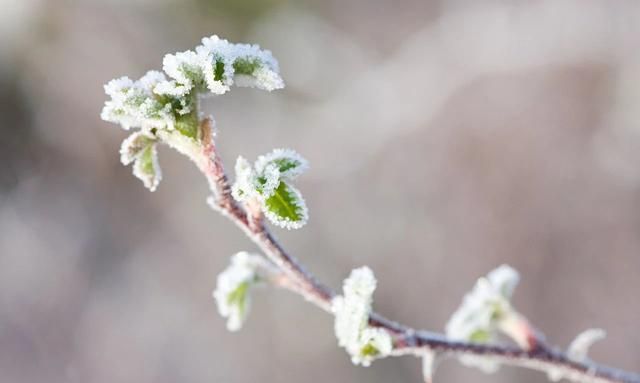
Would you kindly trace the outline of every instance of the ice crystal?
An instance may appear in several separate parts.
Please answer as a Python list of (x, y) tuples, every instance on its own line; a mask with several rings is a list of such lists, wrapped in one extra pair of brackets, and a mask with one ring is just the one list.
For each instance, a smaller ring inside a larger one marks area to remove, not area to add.
[(392, 339), (388, 332), (383, 329), (370, 327), (368, 323), (372, 302), (372, 296), (376, 286), (376, 280), (372, 271), (367, 266), (352, 271), (349, 277), (344, 281), (343, 290), (343, 295), (335, 297), (332, 303), (332, 311), (335, 316), (334, 329), (339, 345), (347, 350), (354, 364), (369, 365), (373, 359), (388, 355), (392, 349)]

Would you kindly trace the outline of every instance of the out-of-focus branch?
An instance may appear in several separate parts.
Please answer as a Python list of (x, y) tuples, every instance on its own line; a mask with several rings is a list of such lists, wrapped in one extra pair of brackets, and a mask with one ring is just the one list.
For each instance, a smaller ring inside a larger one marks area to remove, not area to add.
[[(485, 358), (505, 364), (537, 370), (576, 382), (603, 383), (640, 383), (640, 375), (603, 366), (587, 360), (572, 360), (565, 352), (547, 345), (539, 335), (533, 339), (529, 350), (509, 346), (452, 341), (440, 334), (413, 329), (388, 319), (374, 312), (370, 316), (369, 321), (370, 325), (382, 328), (394, 335), (394, 346), (393, 355), (415, 354), (419, 356), (429, 352), (441, 357), (473, 356), (479, 358)], [(213, 195), (208, 201), (210, 206), (234, 222), (262, 251), (281, 273), (271, 279), (275, 284), (301, 295), (306, 299), (327, 312), (331, 312), (331, 302), (336, 294), (331, 289), (320, 282), (280, 245), (264, 224), (261, 214), (248, 206), (242, 207), (232, 198), (231, 189), (223, 165), (212, 139), (213, 121), (208, 117), (200, 122), (200, 140), (202, 144), (201, 158), (193, 158), (205, 175), (212, 189)]]

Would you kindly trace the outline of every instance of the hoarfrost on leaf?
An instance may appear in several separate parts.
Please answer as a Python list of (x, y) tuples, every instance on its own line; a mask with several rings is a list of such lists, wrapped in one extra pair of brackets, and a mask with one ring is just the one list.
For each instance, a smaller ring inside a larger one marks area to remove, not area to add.
[(103, 120), (119, 124), (126, 130), (133, 128), (149, 129), (154, 128), (161, 129), (165, 128), (172, 129), (175, 120), (173, 115), (171, 102), (158, 99), (153, 93), (153, 87), (158, 83), (164, 80), (164, 75), (156, 71), (150, 71), (137, 81), (124, 77), (110, 81), (105, 86), (105, 91), (112, 99), (106, 102), (101, 114)]
[(133, 167), (133, 174), (143, 182), (144, 186), (152, 192), (156, 190), (162, 178), (162, 173), (158, 161), (156, 144), (152, 144), (146, 146), (136, 158)]
[(143, 151), (146, 148), (150, 145), (154, 144), (157, 140), (151, 133), (142, 131), (133, 133), (123, 141), (120, 149), (121, 161), (123, 165), (130, 165)]
[(245, 321), (249, 312), (250, 306), (250, 291), (253, 286), (260, 282), (260, 270), (265, 267), (265, 261), (261, 256), (244, 252), (239, 252), (232, 256), (230, 265), (218, 276), (216, 288), (213, 293), (220, 315), (227, 319), (227, 327), (229, 331), (236, 331), (240, 329)]
[[(465, 296), (461, 305), (452, 316), (446, 326), (446, 334), (450, 339), (480, 343), (488, 343), (494, 341), (498, 331), (505, 330), (507, 323), (511, 327), (513, 318), (522, 319), (519, 315), (511, 306), (510, 299), (519, 280), (519, 275), (516, 270), (506, 265), (502, 265), (477, 281), (473, 289)], [(464, 356), (460, 358), (461, 362), (467, 365), (479, 368), (488, 373), (496, 371), (499, 367), (499, 363), (483, 358), (478, 358), (471, 356)], [(506, 334), (519, 340), (519, 334)]]
[(266, 217), (274, 224), (282, 228), (291, 229), (298, 229), (302, 227), (307, 223), (309, 215), (306, 203), (299, 190), (284, 181), (280, 181), (278, 186), (272, 195), (264, 201), (263, 207), (263, 211)]
[(262, 172), (268, 165), (275, 165), (278, 169), (282, 178), (289, 181), (294, 179), (309, 168), (308, 162), (299, 154), (293, 150), (289, 149), (274, 149), (273, 151), (265, 155), (260, 155), (255, 164), (255, 167), (258, 172)]
[(356, 365), (360, 364), (363, 366), (368, 367), (374, 359), (386, 356), (390, 354), (393, 347), (391, 335), (386, 330), (379, 328), (368, 327), (363, 330), (359, 340), (358, 350), (356, 354), (352, 354), (352, 362)]
[(339, 345), (347, 350), (354, 364), (360, 364), (367, 366), (375, 359), (389, 355), (392, 349), (392, 340), (390, 335), (386, 330), (370, 327), (368, 323), (372, 302), (372, 296), (377, 283), (373, 272), (366, 266), (352, 271), (349, 277), (344, 281), (343, 290), (343, 295), (335, 297), (332, 302), (332, 311), (335, 316), (334, 329)]
[[(151, 134), (157, 141), (166, 143), (184, 153), (194, 154), (193, 146), (198, 146), (199, 118), (198, 104), (201, 97), (213, 94), (225, 94), (234, 83), (243, 86), (251, 86), (269, 91), (284, 87), (277, 63), (270, 51), (261, 49), (256, 45), (231, 43), (214, 35), (202, 39), (202, 44), (191, 50), (165, 55), (163, 59), (164, 73), (152, 70), (136, 81), (124, 76), (110, 81), (103, 87), (110, 99), (106, 101), (101, 113), (101, 119), (118, 124), (125, 130), (138, 128), (146, 134)], [(234, 194), (235, 198), (246, 198), (252, 193), (258, 191), (258, 196), (265, 200), (273, 195), (283, 179), (294, 173), (290, 172), (281, 177), (278, 168), (271, 166), (261, 170), (263, 178), (257, 178), (253, 181), (263, 181), (262, 185), (256, 183), (254, 187), (241, 189), (238, 185)], [(136, 161), (133, 172), (153, 191), (161, 179), (154, 148), (149, 149), (151, 161)], [(301, 227), (306, 221), (306, 207), (298, 192), (289, 185), (287, 189), (291, 198), (293, 212), (298, 214), (294, 217), (278, 217), (273, 221), (283, 227)], [(143, 136), (138, 136), (126, 144), (136, 144), (128, 148), (122, 147), (121, 154), (122, 162), (127, 164), (135, 160), (137, 149), (143, 150), (147, 147), (138, 145)]]
[(274, 224), (280, 227), (290, 229), (298, 229), (305, 225), (308, 220), (308, 210), (305, 202), (299, 190), (289, 183), (308, 167), (306, 160), (290, 149), (277, 149), (266, 155), (260, 156), (252, 167), (247, 160), (241, 157), (237, 159), (235, 168), (236, 174), (236, 180), (232, 187), (232, 195), (238, 201), (242, 202), (252, 198), (258, 202), (264, 215)]
[(583, 361), (587, 359), (589, 350), (594, 343), (603, 339), (606, 337), (606, 332), (602, 329), (597, 328), (593, 328), (584, 331), (577, 336), (572, 342), (568, 348), (567, 354), (572, 360), (577, 361)]

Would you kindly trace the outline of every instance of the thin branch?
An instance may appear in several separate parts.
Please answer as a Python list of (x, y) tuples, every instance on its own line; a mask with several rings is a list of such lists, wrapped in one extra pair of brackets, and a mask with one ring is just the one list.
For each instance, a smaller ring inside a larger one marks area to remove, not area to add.
[[(439, 357), (446, 356), (452, 357), (471, 356), (498, 361), (503, 364), (523, 367), (548, 373), (554, 373), (574, 382), (603, 383), (640, 383), (640, 375), (600, 365), (590, 361), (573, 361), (563, 352), (546, 344), (541, 336), (537, 336), (530, 351), (509, 346), (472, 343), (453, 341), (440, 334), (413, 329), (388, 319), (379, 314), (372, 312), (369, 321), (372, 326), (383, 328), (395, 336), (393, 355), (409, 354), (422, 355), (427, 351), (436, 353)], [(268, 259), (280, 269), (288, 281), (282, 280), (277, 284), (298, 294), (327, 312), (331, 312), (331, 302), (336, 293), (319, 281), (280, 245), (264, 224), (261, 216), (249, 214), (233, 199), (229, 183), (221, 160), (216, 151), (212, 136), (212, 119), (204, 118), (200, 125), (206, 166), (200, 166), (211, 186), (215, 196), (208, 201), (211, 206), (235, 223), (263, 252)]]

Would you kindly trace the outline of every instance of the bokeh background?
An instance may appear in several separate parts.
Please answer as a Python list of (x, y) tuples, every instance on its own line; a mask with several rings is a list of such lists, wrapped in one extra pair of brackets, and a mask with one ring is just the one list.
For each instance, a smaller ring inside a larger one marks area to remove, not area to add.
[[(267, 288), (257, 291), (251, 316), (242, 332), (228, 334), (210, 296), (217, 275), (234, 252), (254, 248), (236, 228), (205, 206), (206, 183), (189, 162), (167, 149), (160, 151), (165, 181), (151, 194), (119, 162), (118, 147), (126, 132), (99, 119), (105, 81), (123, 75), (135, 77), (160, 66), (163, 54), (192, 48), (204, 36), (218, 34), (233, 41), (254, 42), (274, 51), (289, 87), (271, 94), (242, 88), (207, 101), (206, 108), (218, 120), (220, 149), (229, 166), (238, 154), (251, 158), (274, 147), (293, 147), (311, 160), (312, 168), (299, 182), (311, 210), (311, 222), (301, 231), (274, 230), (283, 243), (323, 280), (336, 288), (354, 266), (371, 265), (380, 280), (375, 305), (383, 313), (415, 327), (440, 330), (476, 278), (502, 263), (510, 263), (524, 274), (514, 302), (556, 344), (566, 346), (578, 332), (593, 326), (605, 328), (610, 336), (591, 351), (596, 360), (633, 370), (640, 370), (640, 66), (640, 2), (633, 0), (452, 1), (308, 0), (0, 0), (0, 378), (1, 382), (132, 382), (420, 382), (420, 363), (411, 357), (382, 360), (367, 368), (354, 367), (334, 339), (331, 317), (287, 292)], [(449, 360), (438, 369), (439, 382), (545, 382), (542, 374), (507, 367), (491, 377)]]

